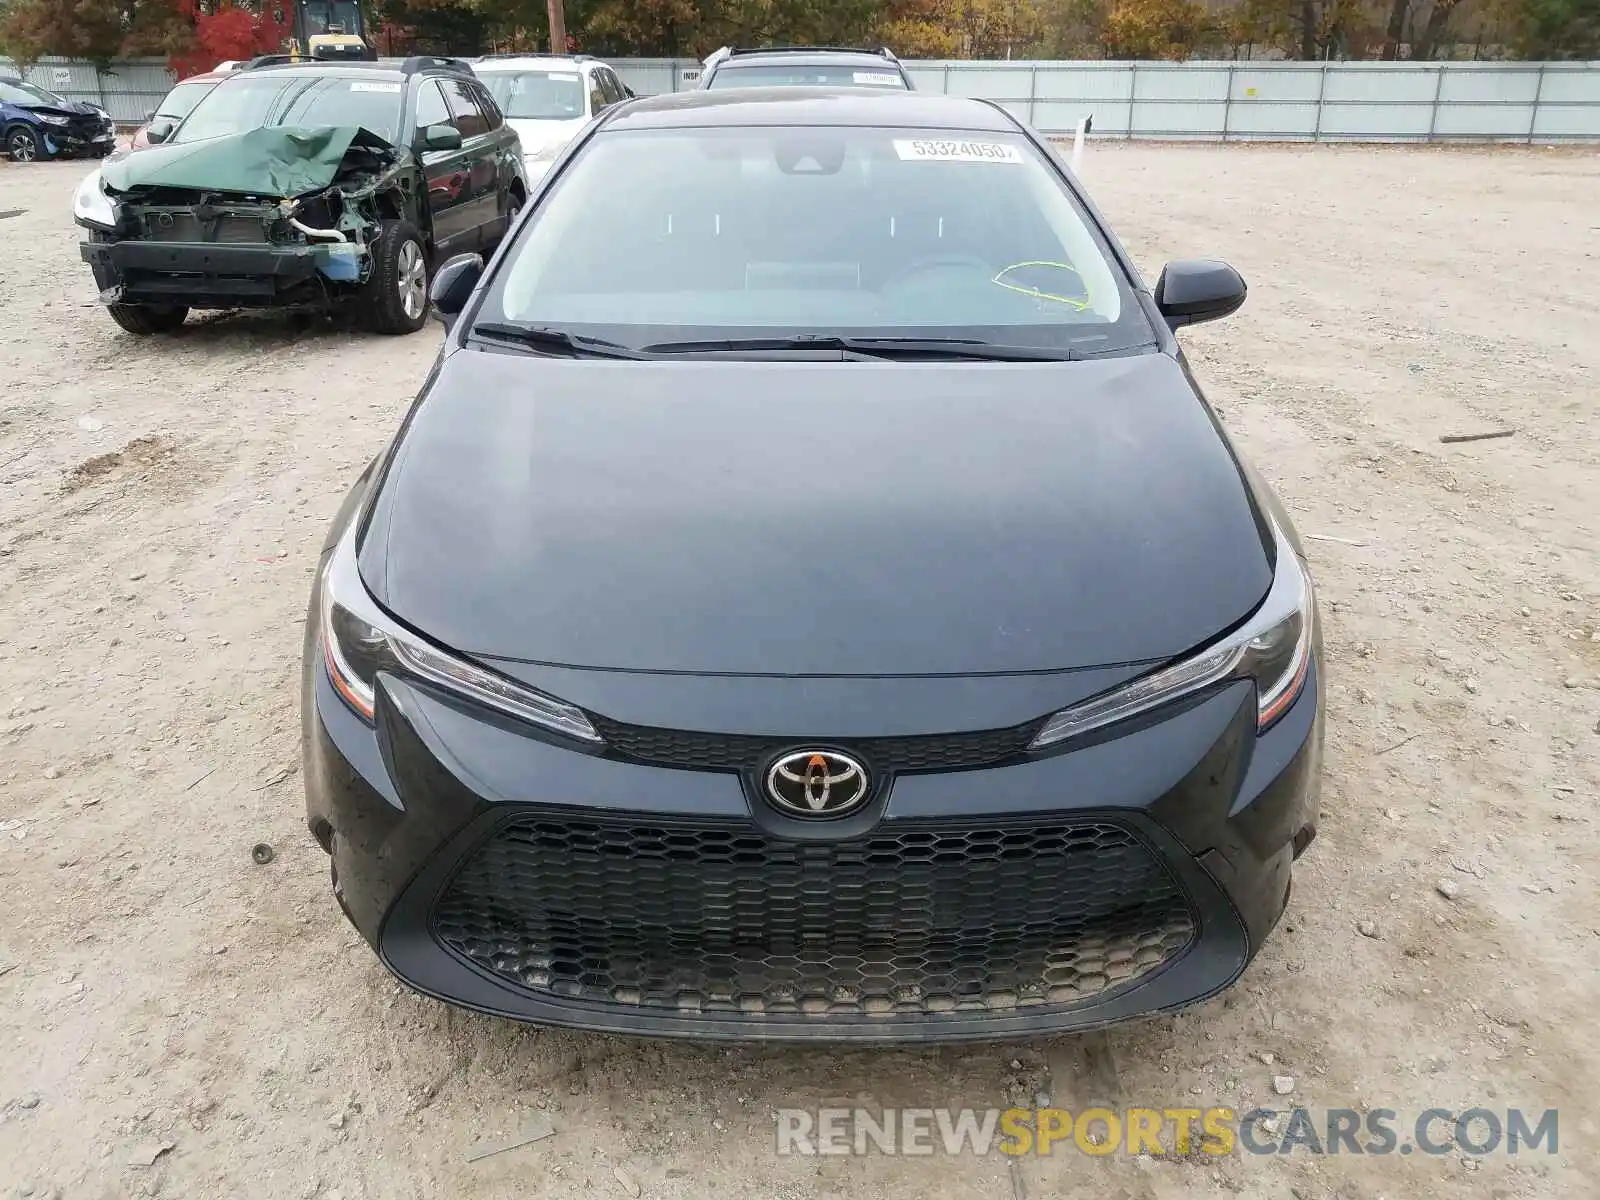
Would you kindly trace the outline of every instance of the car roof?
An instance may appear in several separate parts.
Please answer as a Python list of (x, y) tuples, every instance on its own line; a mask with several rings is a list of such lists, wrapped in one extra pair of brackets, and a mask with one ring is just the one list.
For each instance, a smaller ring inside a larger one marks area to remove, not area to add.
[[(302, 74), (330, 78), (368, 76), (378, 74), (398, 80), (407, 77), (398, 62), (332, 61), (313, 61), (309, 62), (267, 63), (252, 67), (248, 66), (227, 73), (226, 78), (251, 77), (266, 72), (274, 74)], [(448, 71), (441, 68), (438, 73), (459, 75), (460, 71)]]
[(604, 124), (607, 130), (715, 126), (741, 126), (822, 125), (872, 127), (901, 127), (991, 132), (1016, 132), (1019, 126), (1006, 111), (983, 100), (898, 90), (834, 87), (800, 86), (690, 91), (660, 95), (628, 103)]
[(742, 50), (718, 61), (713, 68), (714, 72), (746, 66), (770, 65), (776, 63), (807, 65), (875, 65), (881, 68), (897, 69), (898, 63), (878, 52), (867, 50), (835, 49), (775, 49), (766, 50)]
[(588, 58), (576, 60), (570, 57), (543, 55), (523, 55), (519, 56), (499, 56), (489, 60), (476, 61), (471, 64), (474, 71), (479, 73), (503, 70), (540, 70), (580, 72), (585, 68), (600, 65), (597, 61)]

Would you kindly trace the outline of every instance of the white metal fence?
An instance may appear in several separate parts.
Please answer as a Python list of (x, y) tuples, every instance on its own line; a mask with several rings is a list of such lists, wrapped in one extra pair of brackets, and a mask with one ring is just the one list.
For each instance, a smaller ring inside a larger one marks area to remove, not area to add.
[[(994, 100), (1043, 132), (1067, 132), (1084, 116), (1092, 116), (1094, 135), (1162, 139), (1335, 141), (1492, 141), (1541, 142), (1600, 141), (1600, 63), (1159, 62), (1063, 61), (1012, 62), (909, 61), (905, 64), (918, 90)], [(641, 96), (696, 87), (700, 64), (685, 60), (612, 60), (622, 78)]]
[[(905, 64), (919, 91), (992, 99), (1044, 132), (1065, 132), (1090, 115), (1096, 136), (1200, 140), (1600, 142), (1600, 63), (1446, 62), (1442, 63), (1298, 62), (1185, 63), (909, 61)], [(118, 62), (103, 70), (73, 60), (47, 59), (23, 73), (0, 58), (0, 76), (23, 74), (30, 81), (72, 98), (101, 104), (121, 124), (141, 122), (172, 84), (172, 78), (159, 59)], [(692, 60), (614, 59), (619, 75), (641, 96), (696, 87), (700, 65)]]
[(26, 71), (19, 70), (11, 60), (0, 57), (0, 77), (20, 78), (70, 99), (93, 103), (105, 108), (119, 124), (141, 124), (173, 85), (174, 78), (162, 59), (142, 59), (119, 61), (98, 72), (90, 62), (48, 57)]

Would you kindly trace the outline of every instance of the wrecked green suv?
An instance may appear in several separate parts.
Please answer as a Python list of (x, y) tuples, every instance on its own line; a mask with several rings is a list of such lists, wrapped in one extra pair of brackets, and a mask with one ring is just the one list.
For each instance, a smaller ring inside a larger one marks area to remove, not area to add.
[(152, 147), (109, 160), (77, 189), (73, 216), (89, 232), (80, 249), (113, 319), (125, 330), (143, 335), (176, 330), (192, 309), (355, 307), (364, 326), (381, 333), (408, 333), (425, 323), (430, 266), (453, 254), (490, 249), (502, 237), (528, 196), (517, 137), (484, 87), (459, 60), (425, 57), (380, 63), (254, 62), (215, 87), (178, 126), (151, 123)]

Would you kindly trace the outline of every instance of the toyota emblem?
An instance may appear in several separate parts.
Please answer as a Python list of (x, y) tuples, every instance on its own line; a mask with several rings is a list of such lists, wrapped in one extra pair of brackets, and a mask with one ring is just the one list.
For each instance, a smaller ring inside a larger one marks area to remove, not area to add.
[(864, 767), (851, 757), (834, 751), (802, 750), (783, 755), (772, 764), (766, 775), (766, 788), (769, 796), (780, 809), (793, 814), (811, 817), (830, 817), (842, 815), (860, 806), (868, 797), (868, 779)]

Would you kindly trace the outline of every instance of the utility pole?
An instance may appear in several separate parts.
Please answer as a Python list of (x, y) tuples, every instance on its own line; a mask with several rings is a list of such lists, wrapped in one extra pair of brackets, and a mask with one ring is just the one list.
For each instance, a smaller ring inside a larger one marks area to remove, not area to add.
[(551, 53), (558, 55), (567, 53), (567, 40), (564, 17), (564, 0), (547, 0), (547, 12), (550, 31)]

